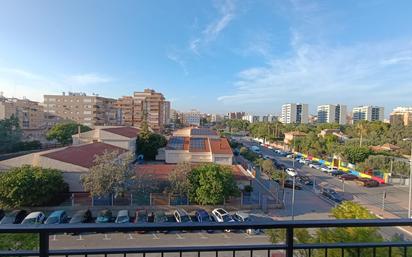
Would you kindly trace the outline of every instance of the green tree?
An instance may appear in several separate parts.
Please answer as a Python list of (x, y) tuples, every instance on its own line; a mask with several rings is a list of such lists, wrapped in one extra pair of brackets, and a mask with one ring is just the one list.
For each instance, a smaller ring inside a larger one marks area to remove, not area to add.
[(131, 159), (130, 155), (124, 158), (119, 157), (119, 151), (112, 151), (110, 152), (106, 151), (102, 155), (95, 156), (94, 165), (89, 170), (87, 174), (81, 176), (82, 183), (85, 190), (90, 192), (91, 196), (104, 196), (108, 194), (121, 195), (130, 187), (132, 183), (131, 179), (133, 178), (134, 173), (132, 165), (130, 163)]
[(64, 182), (63, 177), (60, 171), (52, 169), (46, 169), (26, 165), (18, 168), (13, 168), (0, 174), (0, 206), (16, 208), (19, 207), (42, 206), (58, 204), (68, 194), (68, 185)]
[(71, 144), (72, 142), (72, 135), (78, 133), (79, 125), (80, 127), (80, 132), (86, 132), (91, 130), (91, 128), (90, 127), (75, 123), (71, 122), (69, 123), (60, 123), (53, 126), (48, 132), (46, 136), (47, 140), (55, 140), (61, 144), (66, 145)]
[(155, 133), (150, 132), (148, 126), (146, 122), (143, 122), (140, 132), (136, 140), (136, 155), (143, 155), (145, 160), (155, 160), (155, 158), (158, 153), (158, 149), (162, 147), (166, 146), (167, 142), (166, 138), (163, 135)]
[(18, 120), (13, 114), (10, 118), (6, 119), (0, 120), (0, 153), (5, 153), (12, 152), (14, 147), (20, 142), (21, 138), (21, 131)]
[(211, 205), (222, 204), (226, 198), (233, 196), (237, 196), (239, 193), (239, 191), (235, 181), (230, 167), (216, 164), (204, 164), (193, 169), (189, 176), (190, 187), (189, 192), (189, 197), (191, 201), (196, 202), (202, 205)]
[(0, 250), (11, 250), (15, 251), (20, 250), (36, 250), (38, 247), (39, 243), (39, 239), (37, 234), (16, 233), (14, 234), (3, 234), (1, 235), (0, 246)]
[(362, 162), (369, 157), (372, 153), (372, 151), (367, 147), (362, 147), (352, 146), (348, 146), (350, 147), (345, 147), (342, 152), (342, 157), (346, 160), (351, 163), (357, 163)]

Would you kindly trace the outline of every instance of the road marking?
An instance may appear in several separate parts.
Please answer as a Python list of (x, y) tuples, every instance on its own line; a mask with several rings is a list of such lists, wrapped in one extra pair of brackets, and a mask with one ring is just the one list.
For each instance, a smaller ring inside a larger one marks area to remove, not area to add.
[(161, 239), (154, 233), (152, 233), (153, 237), (153, 239)]
[(133, 240), (134, 239), (132, 235), (132, 234), (129, 233), (128, 236), (127, 240), (128, 239), (129, 240)]
[(109, 238), (107, 234), (104, 234), (104, 236), (103, 240), (111, 240), (111, 238)]
[(79, 238), (75, 239), (78, 240), (81, 241), (79, 240), (84, 240), (81, 234), (80, 233)]
[(53, 235), (52, 240), (53, 241), (57, 241), (56, 235)]
[(204, 234), (199, 232), (200, 238), (203, 239), (208, 239), (208, 237), (204, 235)]
[(178, 239), (184, 239), (184, 237), (183, 237), (178, 233), (176, 233), (177, 240)]

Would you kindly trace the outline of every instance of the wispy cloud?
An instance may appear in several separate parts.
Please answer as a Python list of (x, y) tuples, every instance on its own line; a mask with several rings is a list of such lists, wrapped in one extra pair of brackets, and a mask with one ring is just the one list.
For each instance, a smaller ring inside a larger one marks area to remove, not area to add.
[(218, 17), (210, 23), (206, 25), (206, 27), (202, 30), (201, 35), (189, 41), (189, 49), (194, 53), (198, 55), (201, 47), (206, 45), (215, 40), (219, 35), (230, 23), (235, 17), (235, 11), (236, 9), (235, 0), (222, 0), (218, 1), (215, 1), (214, 5), (218, 13)]
[[(385, 101), (405, 99), (412, 94), (412, 75), (409, 71), (412, 67), (412, 53), (407, 51), (412, 48), (412, 41), (390, 41), (385, 43), (367, 44), (360, 44), (344, 47), (332, 47), (324, 45), (316, 45), (301, 43), (295, 43), (293, 54), (285, 58), (275, 58), (266, 66), (249, 68), (238, 73), (237, 78), (234, 84), (236, 92), (230, 95), (220, 96), (218, 100), (227, 103), (253, 103), (282, 102), (286, 99), (293, 101), (305, 101), (311, 103), (325, 103), (347, 101), (354, 103), (377, 102), (384, 103)], [(398, 56), (403, 58), (392, 59)]]
[(167, 53), (166, 55), (168, 59), (178, 64), (181, 68), (185, 75), (188, 75), (188, 71), (185, 63), (181, 56), (180, 56), (176, 50), (172, 50), (168, 52)]
[(68, 83), (73, 83), (77, 85), (81, 85), (83, 86), (90, 85), (107, 83), (113, 80), (112, 79), (112, 78), (102, 75), (95, 73), (86, 73), (82, 74), (78, 74), (69, 76), (67, 78)]

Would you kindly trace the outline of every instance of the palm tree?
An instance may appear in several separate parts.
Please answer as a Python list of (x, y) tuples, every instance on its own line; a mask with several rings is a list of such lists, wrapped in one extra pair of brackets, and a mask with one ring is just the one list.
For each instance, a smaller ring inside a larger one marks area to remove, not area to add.
[(362, 146), (363, 136), (366, 132), (367, 134), (367, 127), (365, 123), (361, 121), (356, 124), (356, 129), (360, 137), (360, 147)]

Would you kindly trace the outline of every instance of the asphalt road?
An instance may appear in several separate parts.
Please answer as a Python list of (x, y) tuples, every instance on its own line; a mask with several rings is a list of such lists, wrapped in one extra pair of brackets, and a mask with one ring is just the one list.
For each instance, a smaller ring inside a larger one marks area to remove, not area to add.
[[(385, 211), (389, 212), (402, 217), (407, 217), (407, 205), (408, 193), (407, 188), (397, 187), (389, 185), (384, 185), (374, 188), (367, 188), (359, 186), (354, 181), (349, 181), (343, 182), (337, 178), (297, 162), (293, 166), (293, 160), (289, 158), (279, 156), (272, 150), (265, 147), (261, 146), (262, 155), (267, 155), (273, 157), (278, 161), (288, 167), (295, 167), (299, 175), (305, 175), (313, 179), (316, 185), (331, 188), (342, 194), (345, 200), (354, 200), (365, 205), (370, 205), (382, 209), (384, 192), (386, 192), (386, 197), (384, 201), (384, 207)], [(295, 190), (295, 206), (294, 214), (296, 215), (295, 219), (325, 219), (330, 218), (330, 209), (336, 205), (333, 202), (313, 192), (312, 186), (304, 186), (304, 190)], [(291, 217), (291, 190), (286, 188), (285, 206), (284, 210), (274, 212), (282, 218), (287, 219)], [(412, 240), (412, 235), (396, 228), (381, 228), (381, 232), (385, 238), (389, 238), (398, 233), (403, 234), (405, 238)], [(257, 142), (243, 138), (238, 140), (246, 146), (260, 145)]]

